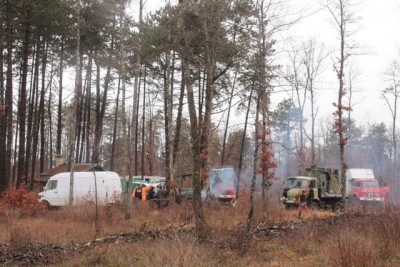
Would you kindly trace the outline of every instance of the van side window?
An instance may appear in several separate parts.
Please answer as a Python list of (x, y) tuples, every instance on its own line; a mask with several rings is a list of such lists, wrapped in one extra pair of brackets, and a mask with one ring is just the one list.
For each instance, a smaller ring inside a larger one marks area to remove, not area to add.
[(52, 180), (48, 182), (47, 187), (46, 189), (49, 190), (57, 189), (57, 180)]

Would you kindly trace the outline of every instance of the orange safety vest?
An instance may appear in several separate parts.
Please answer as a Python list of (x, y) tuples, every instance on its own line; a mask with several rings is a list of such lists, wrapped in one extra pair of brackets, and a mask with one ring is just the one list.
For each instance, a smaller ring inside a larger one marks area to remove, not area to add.
[(149, 185), (147, 186), (142, 188), (142, 201), (146, 201), (146, 193), (152, 186), (153, 185)]
[[(146, 193), (152, 186), (153, 185), (149, 185), (141, 188), (142, 192), (141, 191), (142, 196), (141, 194), (141, 199), (139, 200), (144, 201), (146, 201)], [(133, 191), (131, 195), (132, 198), (135, 198), (137, 186)]]

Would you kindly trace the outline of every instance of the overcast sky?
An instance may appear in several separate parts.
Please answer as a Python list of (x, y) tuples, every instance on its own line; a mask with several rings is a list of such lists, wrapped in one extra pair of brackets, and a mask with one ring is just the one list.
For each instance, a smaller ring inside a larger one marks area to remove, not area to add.
[[(352, 116), (361, 124), (369, 124), (379, 122), (391, 123), (391, 115), (388, 107), (380, 95), (381, 90), (385, 88), (384, 75), (393, 60), (399, 58), (398, 48), (400, 44), (400, 0), (364, 0), (354, 8), (353, 13), (359, 18), (358, 22), (354, 25), (357, 30), (351, 39), (357, 43), (363, 55), (354, 56), (351, 63), (357, 74), (357, 78), (353, 82), (355, 92), (353, 98), (354, 106)], [(310, 16), (304, 18), (287, 32), (287, 36), (293, 36), (298, 40), (305, 40), (312, 36), (320, 42), (324, 42), (327, 49), (331, 54), (326, 61), (325, 73), (320, 82), (321, 89), (318, 93), (319, 119), (332, 118), (333, 107), (332, 103), (337, 101), (337, 82), (333, 68), (333, 53), (338, 47), (338, 36), (332, 23), (330, 14), (318, 3), (324, 0), (289, 0), (291, 6), (284, 10), (293, 13), (295, 9), (304, 9), (308, 11), (320, 9), (319, 11)], [(155, 10), (166, 3), (162, 0), (147, 0), (145, 7), (146, 11)], [(276, 101), (286, 96), (275, 94)], [(131, 4), (136, 5), (137, 0)]]
[[(400, 5), (398, 0), (365, 0), (354, 8), (353, 13), (359, 18), (354, 27), (356, 31), (350, 38), (357, 44), (362, 55), (355, 56), (350, 60), (357, 75), (353, 82), (355, 92), (353, 96), (353, 111), (352, 116), (361, 124), (369, 124), (379, 122), (391, 123), (391, 115), (389, 109), (380, 94), (381, 90), (386, 86), (384, 82), (384, 74), (388, 69), (392, 61), (399, 58), (398, 48), (400, 44), (399, 28), (400, 24)], [(337, 102), (337, 90), (338, 86), (333, 67), (333, 55), (338, 46), (338, 35), (332, 23), (332, 18), (325, 8), (310, 16), (305, 18), (290, 30), (288, 34), (294, 34), (299, 39), (305, 39), (313, 37), (320, 42), (324, 42), (331, 55), (327, 58), (325, 73), (320, 85), (323, 89), (318, 94), (319, 116), (330, 117), (334, 109), (332, 102)], [(318, 0), (293, 1), (298, 8), (306, 6), (310, 9), (319, 7)]]

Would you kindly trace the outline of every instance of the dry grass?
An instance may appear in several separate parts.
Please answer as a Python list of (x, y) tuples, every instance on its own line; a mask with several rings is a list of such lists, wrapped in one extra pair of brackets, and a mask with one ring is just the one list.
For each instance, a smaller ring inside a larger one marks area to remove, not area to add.
[[(241, 199), (236, 207), (214, 203), (204, 203), (204, 211), (207, 221), (214, 233), (212, 242), (201, 243), (192, 235), (179, 233), (172, 230), (182, 227), (187, 228), (194, 227), (191, 204), (178, 205), (172, 202), (168, 208), (161, 210), (144, 203), (133, 206), (131, 219), (125, 221), (123, 207), (116, 206), (112, 209), (99, 209), (100, 236), (119, 233), (140, 231), (145, 225), (145, 229), (168, 229), (174, 233), (167, 238), (155, 239), (146, 239), (136, 242), (121, 242), (110, 244), (100, 244), (93, 249), (64, 261), (62, 266), (368, 266), (398, 266), (400, 262), (399, 252), (400, 244), (400, 207), (394, 206), (361, 208), (357, 207), (350, 207), (347, 214), (339, 217), (329, 211), (310, 211), (304, 213), (302, 219), (297, 218), (298, 213), (294, 210), (286, 210), (276, 199), (270, 198), (265, 206), (260, 200), (256, 200), (253, 226), (261, 229), (275, 226), (280, 229), (278, 235), (270, 236), (263, 232), (253, 235), (250, 251), (243, 255), (237, 248), (237, 243), (241, 242), (242, 227), (247, 217), (248, 204), (245, 199)], [(20, 246), (30, 242), (54, 243), (61, 245), (68, 245), (72, 243), (85, 243), (95, 239), (95, 210), (93, 206), (84, 206), (45, 212), (42, 216), (28, 217), (10, 213), (0, 218), (0, 242)]]

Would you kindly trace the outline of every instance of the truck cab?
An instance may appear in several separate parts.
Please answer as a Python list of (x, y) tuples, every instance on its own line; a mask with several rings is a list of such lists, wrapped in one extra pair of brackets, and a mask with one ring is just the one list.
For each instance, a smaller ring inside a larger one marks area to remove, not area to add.
[(294, 177), (289, 177), (285, 180), (284, 188), (281, 200), (286, 207), (287, 208), (298, 206), (299, 197), (300, 197), (302, 190), (306, 190), (307, 203), (313, 207), (315, 201), (318, 201), (318, 190), (316, 187), (317, 179), (313, 177), (301, 176), (292, 176)]
[(389, 190), (389, 186), (381, 186), (379, 182), (375, 177), (372, 169), (348, 169), (346, 172), (346, 195), (349, 201), (349, 202), (356, 201), (364, 204), (367, 203), (380, 203), (385, 201), (387, 197)]

